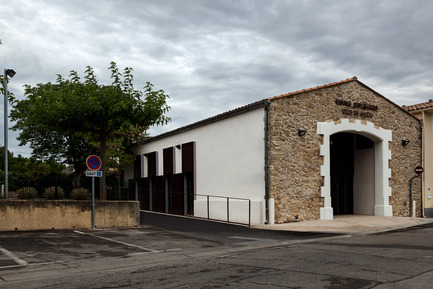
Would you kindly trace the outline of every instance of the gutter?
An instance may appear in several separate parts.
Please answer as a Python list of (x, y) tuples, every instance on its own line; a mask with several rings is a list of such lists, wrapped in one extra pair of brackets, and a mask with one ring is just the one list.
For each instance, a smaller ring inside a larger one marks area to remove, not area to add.
[(264, 166), (265, 174), (265, 224), (269, 224), (269, 185), (268, 164), (268, 109), (270, 102), (270, 100), (266, 100), (265, 103), (264, 127), (264, 148), (265, 168)]

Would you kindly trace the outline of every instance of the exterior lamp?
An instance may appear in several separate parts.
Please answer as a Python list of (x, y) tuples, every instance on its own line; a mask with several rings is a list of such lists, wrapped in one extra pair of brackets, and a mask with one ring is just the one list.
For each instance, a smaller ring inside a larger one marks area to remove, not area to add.
[(12, 69), (5, 69), (5, 74), (11, 78), (13, 78), (13, 76), (17, 73)]
[(176, 148), (180, 150), (181, 149), (181, 145), (179, 144), (175, 146)]
[(403, 139), (402, 142), (402, 146), (407, 146), (408, 145), (410, 141), (405, 139)]
[(307, 131), (302, 129), (298, 129), (298, 136), (302, 137), (306, 135)]
[(13, 78), (13, 76), (17, 73), (12, 69), (4, 69), (4, 80), (3, 78), (4, 84), (4, 161), (5, 181), (4, 186), (5, 194), (5, 198), (8, 199), (8, 107), (7, 96), (8, 92), (7, 85), (7, 77)]

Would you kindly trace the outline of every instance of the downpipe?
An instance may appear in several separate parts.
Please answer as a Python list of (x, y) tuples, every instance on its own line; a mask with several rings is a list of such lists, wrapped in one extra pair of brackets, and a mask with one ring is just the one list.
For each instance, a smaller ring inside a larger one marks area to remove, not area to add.
[(269, 183), (268, 168), (268, 109), (270, 102), (268, 99), (265, 103), (264, 130), (264, 145), (265, 171), (265, 224), (269, 224), (269, 186), (268, 181)]
[(420, 175), (415, 176), (410, 179), (410, 205), (409, 203), (410, 209), (410, 217), (414, 217), (412, 216), (414, 215), (412, 202), (413, 202), (412, 187), (412, 183), (414, 179), (419, 177), (422, 175), (418, 174)]

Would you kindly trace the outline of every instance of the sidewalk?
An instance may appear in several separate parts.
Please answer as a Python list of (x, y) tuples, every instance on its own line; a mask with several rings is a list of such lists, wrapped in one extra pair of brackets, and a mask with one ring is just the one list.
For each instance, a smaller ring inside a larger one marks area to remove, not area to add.
[(281, 230), (305, 232), (319, 232), (345, 234), (370, 234), (406, 228), (426, 224), (433, 223), (433, 218), (422, 218), (400, 217), (386, 217), (376, 216), (354, 215), (341, 215), (339, 216), (334, 216), (334, 220), (323, 220), (307, 221), (270, 225), (253, 225), (252, 228), (274, 230)]

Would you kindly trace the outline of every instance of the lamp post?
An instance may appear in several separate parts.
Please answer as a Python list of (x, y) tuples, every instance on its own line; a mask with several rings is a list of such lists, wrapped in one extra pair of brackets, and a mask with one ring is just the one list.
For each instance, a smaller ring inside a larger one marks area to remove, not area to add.
[(5, 197), (7, 200), (8, 196), (8, 103), (7, 96), (8, 92), (7, 85), (7, 77), (8, 75), (11, 79), (16, 73), (13, 69), (4, 69), (4, 80), (3, 78), (4, 84), (4, 160), (5, 182)]

